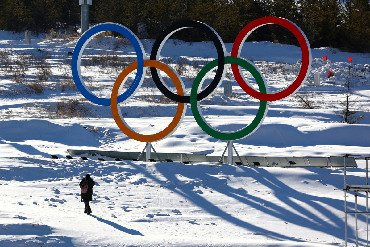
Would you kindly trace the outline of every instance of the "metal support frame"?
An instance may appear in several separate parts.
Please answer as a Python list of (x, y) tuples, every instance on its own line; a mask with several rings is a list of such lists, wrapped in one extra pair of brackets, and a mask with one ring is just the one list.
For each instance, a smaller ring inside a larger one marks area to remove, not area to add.
[[(316, 157), (277, 157), (255, 156), (240, 156), (234, 146), (233, 148), (237, 156), (234, 153), (233, 159), (239, 161), (233, 162), (238, 165), (267, 167), (271, 166), (284, 167), (329, 167), (344, 168), (344, 156)], [(195, 154), (191, 153), (169, 153), (157, 152), (158, 156), (163, 160), (172, 160), (173, 162), (190, 163), (202, 162), (215, 163), (226, 163), (226, 156), (224, 160), (220, 160), (220, 155)], [(99, 155), (114, 158), (118, 158), (122, 160), (137, 160), (141, 152), (141, 151), (130, 152), (126, 151), (121, 152), (117, 151), (99, 150), (78, 150), (68, 149), (69, 154), (74, 155), (80, 155), (84, 154), (93, 155)], [(357, 167), (354, 157), (348, 157), (346, 160), (346, 167)], [(145, 161), (145, 158), (140, 159)]]
[(228, 164), (232, 165), (233, 163), (233, 145), (232, 141), (228, 141), (227, 145), (228, 153)]
[(233, 150), (234, 150), (242, 165), (244, 165), (244, 164), (234, 145), (232, 141), (227, 141), (227, 145), (223, 152), (223, 153), (219, 160), (219, 163), (225, 163), (223, 162), (225, 155), (226, 151), (228, 151), (228, 159), (227, 157), (228, 163), (229, 165), (233, 165)]
[(151, 152), (152, 146), (150, 142), (146, 144), (146, 160), (147, 162), (150, 161), (151, 157)]
[[(368, 227), (369, 219), (369, 206), (368, 201), (370, 189), (369, 182), (369, 167), (368, 163), (370, 159), (370, 157), (363, 157), (366, 161), (366, 185), (353, 185), (347, 184), (347, 173), (346, 158), (351, 156), (347, 154), (344, 158), (344, 195), (345, 217), (345, 247), (348, 243), (348, 214), (352, 214), (355, 215), (355, 230), (356, 246), (360, 246), (358, 244), (358, 214), (366, 215), (366, 236), (367, 234), (366, 241), (366, 246), (369, 246), (369, 225)], [(353, 191), (355, 198), (355, 211), (347, 211), (347, 191)], [(358, 212), (358, 194), (362, 192), (366, 194), (366, 212)]]
[(158, 154), (152, 145), (152, 143), (151, 142), (147, 142), (144, 148), (138, 157), (137, 160), (141, 160), (140, 159), (143, 155), (145, 152), (145, 161), (150, 162), (152, 158), (151, 157), (151, 151), (153, 150), (159, 161), (162, 161), (159, 156)]

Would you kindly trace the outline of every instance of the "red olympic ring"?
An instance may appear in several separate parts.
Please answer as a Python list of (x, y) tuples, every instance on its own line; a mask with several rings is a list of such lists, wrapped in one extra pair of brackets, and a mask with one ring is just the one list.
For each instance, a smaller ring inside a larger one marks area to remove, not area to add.
[(277, 17), (269, 16), (267, 17), (259, 18), (246, 25), (240, 32), (235, 40), (231, 53), (231, 57), (239, 57), (243, 44), (248, 36), (257, 28), (267, 24), (276, 24), (284, 27), (291, 31), (298, 41), (300, 45), (302, 54), (302, 62), (301, 69), (297, 77), (293, 83), (285, 89), (277, 93), (273, 94), (264, 94), (257, 91), (252, 88), (246, 83), (241, 74), (239, 68), (237, 64), (233, 64), (231, 65), (234, 76), (237, 82), (242, 89), (248, 94), (257, 99), (264, 101), (274, 101), (279, 100), (288, 96), (298, 90), (301, 85), (305, 80), (308, 74), (309, 69), (311, 64), (311, 54), (308, 40), (298, 26), (291, 22), (285, 19)]

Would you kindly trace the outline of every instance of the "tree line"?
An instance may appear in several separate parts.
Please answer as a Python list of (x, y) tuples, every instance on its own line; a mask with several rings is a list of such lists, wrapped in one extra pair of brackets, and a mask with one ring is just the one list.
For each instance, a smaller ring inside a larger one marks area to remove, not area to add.
[[(340, 48), (344, 50), (359, 52), (370, 52), (370, 4), (368, 0), (226, 0), (93, 0), (90, 18), (91, 23), (116, 22), (129, 27), (133, 32), (137, 32), (138, 24), (145, 24), (147, 31), (147, 38), (156, 38), (161, 31), (175, 21), (190, 19), (205, 22), (216, 30), (225, 42), (233, 42), (240, 30), (248, 23), (258, 18), (271, 15), (286, 18), (297, 24), (305, 33), (312, 47), (319, 47), (326, 46)], [(52, 29), (56, 30), (79, 25), (80, 21), (80, 7), (77, 0), (0, 0), (0, 30), (21, 31), (28, 30), (40, 32), (46, 32)], [(264, 40), (282, 43), (296, 44), (297, 42), (294, 36), (284, 28), (277, 25), (267, 25), (255, 30), (248, 40), (260, 41)], [(208, 39), (201, 32), (193, 31), (187, 31), (178, 34), (175, 38), (196, 41)]]

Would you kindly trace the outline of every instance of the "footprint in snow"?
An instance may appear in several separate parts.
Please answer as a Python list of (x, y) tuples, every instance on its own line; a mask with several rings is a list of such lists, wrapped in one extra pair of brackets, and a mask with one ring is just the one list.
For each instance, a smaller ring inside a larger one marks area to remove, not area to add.
[(26, 220), (28, 218), (18, 215), (17, 215), (13, 218), (17, 218), (22, 220)]
[(155, 214), (155, 216), (171, 216), (168, 214), (160, 213), (156, 213), (158, 214)]
[(124, 207), (126, 206), (122, 207), (125, 212), (131, 212), (132, 210), (127, 209), (130, 207)]
[(147, 214), (146, 217), (150, 218), (154, 218), (154, 215), (152, 214)]
[(154, 214), (147, 214), (146, 217), (150, 218), (154, 218), (156, 216), (162, 217), (161, 216), (163, 217), (164, 216), (171, 216), (168, 214), (161, 213), (158, 213)]
[(189, 220), (187, 221), (191, 224), (197, 225), (201, 225), (195, 221), (197, 220)]
[(180, 211), (176, 209), (175, 209), (171, 211), (177, 215), (182, 215), (181, 211)]
[(53, 202), (58, 202), (62, 204), (63, 204), (67, 201), (64, 199), (59, 199), (51, 198), (50, 201)]

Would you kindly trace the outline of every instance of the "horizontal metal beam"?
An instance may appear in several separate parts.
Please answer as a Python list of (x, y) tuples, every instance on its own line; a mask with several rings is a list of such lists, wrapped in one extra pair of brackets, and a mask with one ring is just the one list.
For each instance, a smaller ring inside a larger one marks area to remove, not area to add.
[(370, 185), (347, 185), (347, 186), (345, 190), (350, 191), (363, 191), (367, 192), (366, 191), (370, 192)]
[(354, 212), (348, 211), (350, 212), (344, 212), (347, 214), (356, 214), (354, 215), (359, 214), (370, 215), (370, 212)]
[[(345, 161), (347, 167), (357, 167), (356, 160), (352, 157), (342, 157), (338, 156), (324, 157), (281, 157), (247, 156), (239, 156), (241, 157), (234, 156), (233, 159), (234, 160), (233, 164), (240, 165), (268, 167), (343, 167)], [(220, 159), (220, 156), (212, 156), (204, 154), (176, 153), (158, 153), (159, 158), (154, 157), (153, 161), (170, 160), (174, 162), (183, 162), (187, 163), (202, 162), (207, 162), (218, 163)], [(118, 158), (122, 160), (135, 160), (139, 158), (140, 152), (123, 152), (113, 151), (91, 150), (76, 150), (68, 149), (67, 151), (72, 155), (80, 155), (85, 154), (94, 156), (97, 155), (114, 158)], [(228, 159), (228, 156), (224, 156), (221, 163), (227, 163)], [(139, 160), (141, 161), (145, 161), (143, 154)]]

